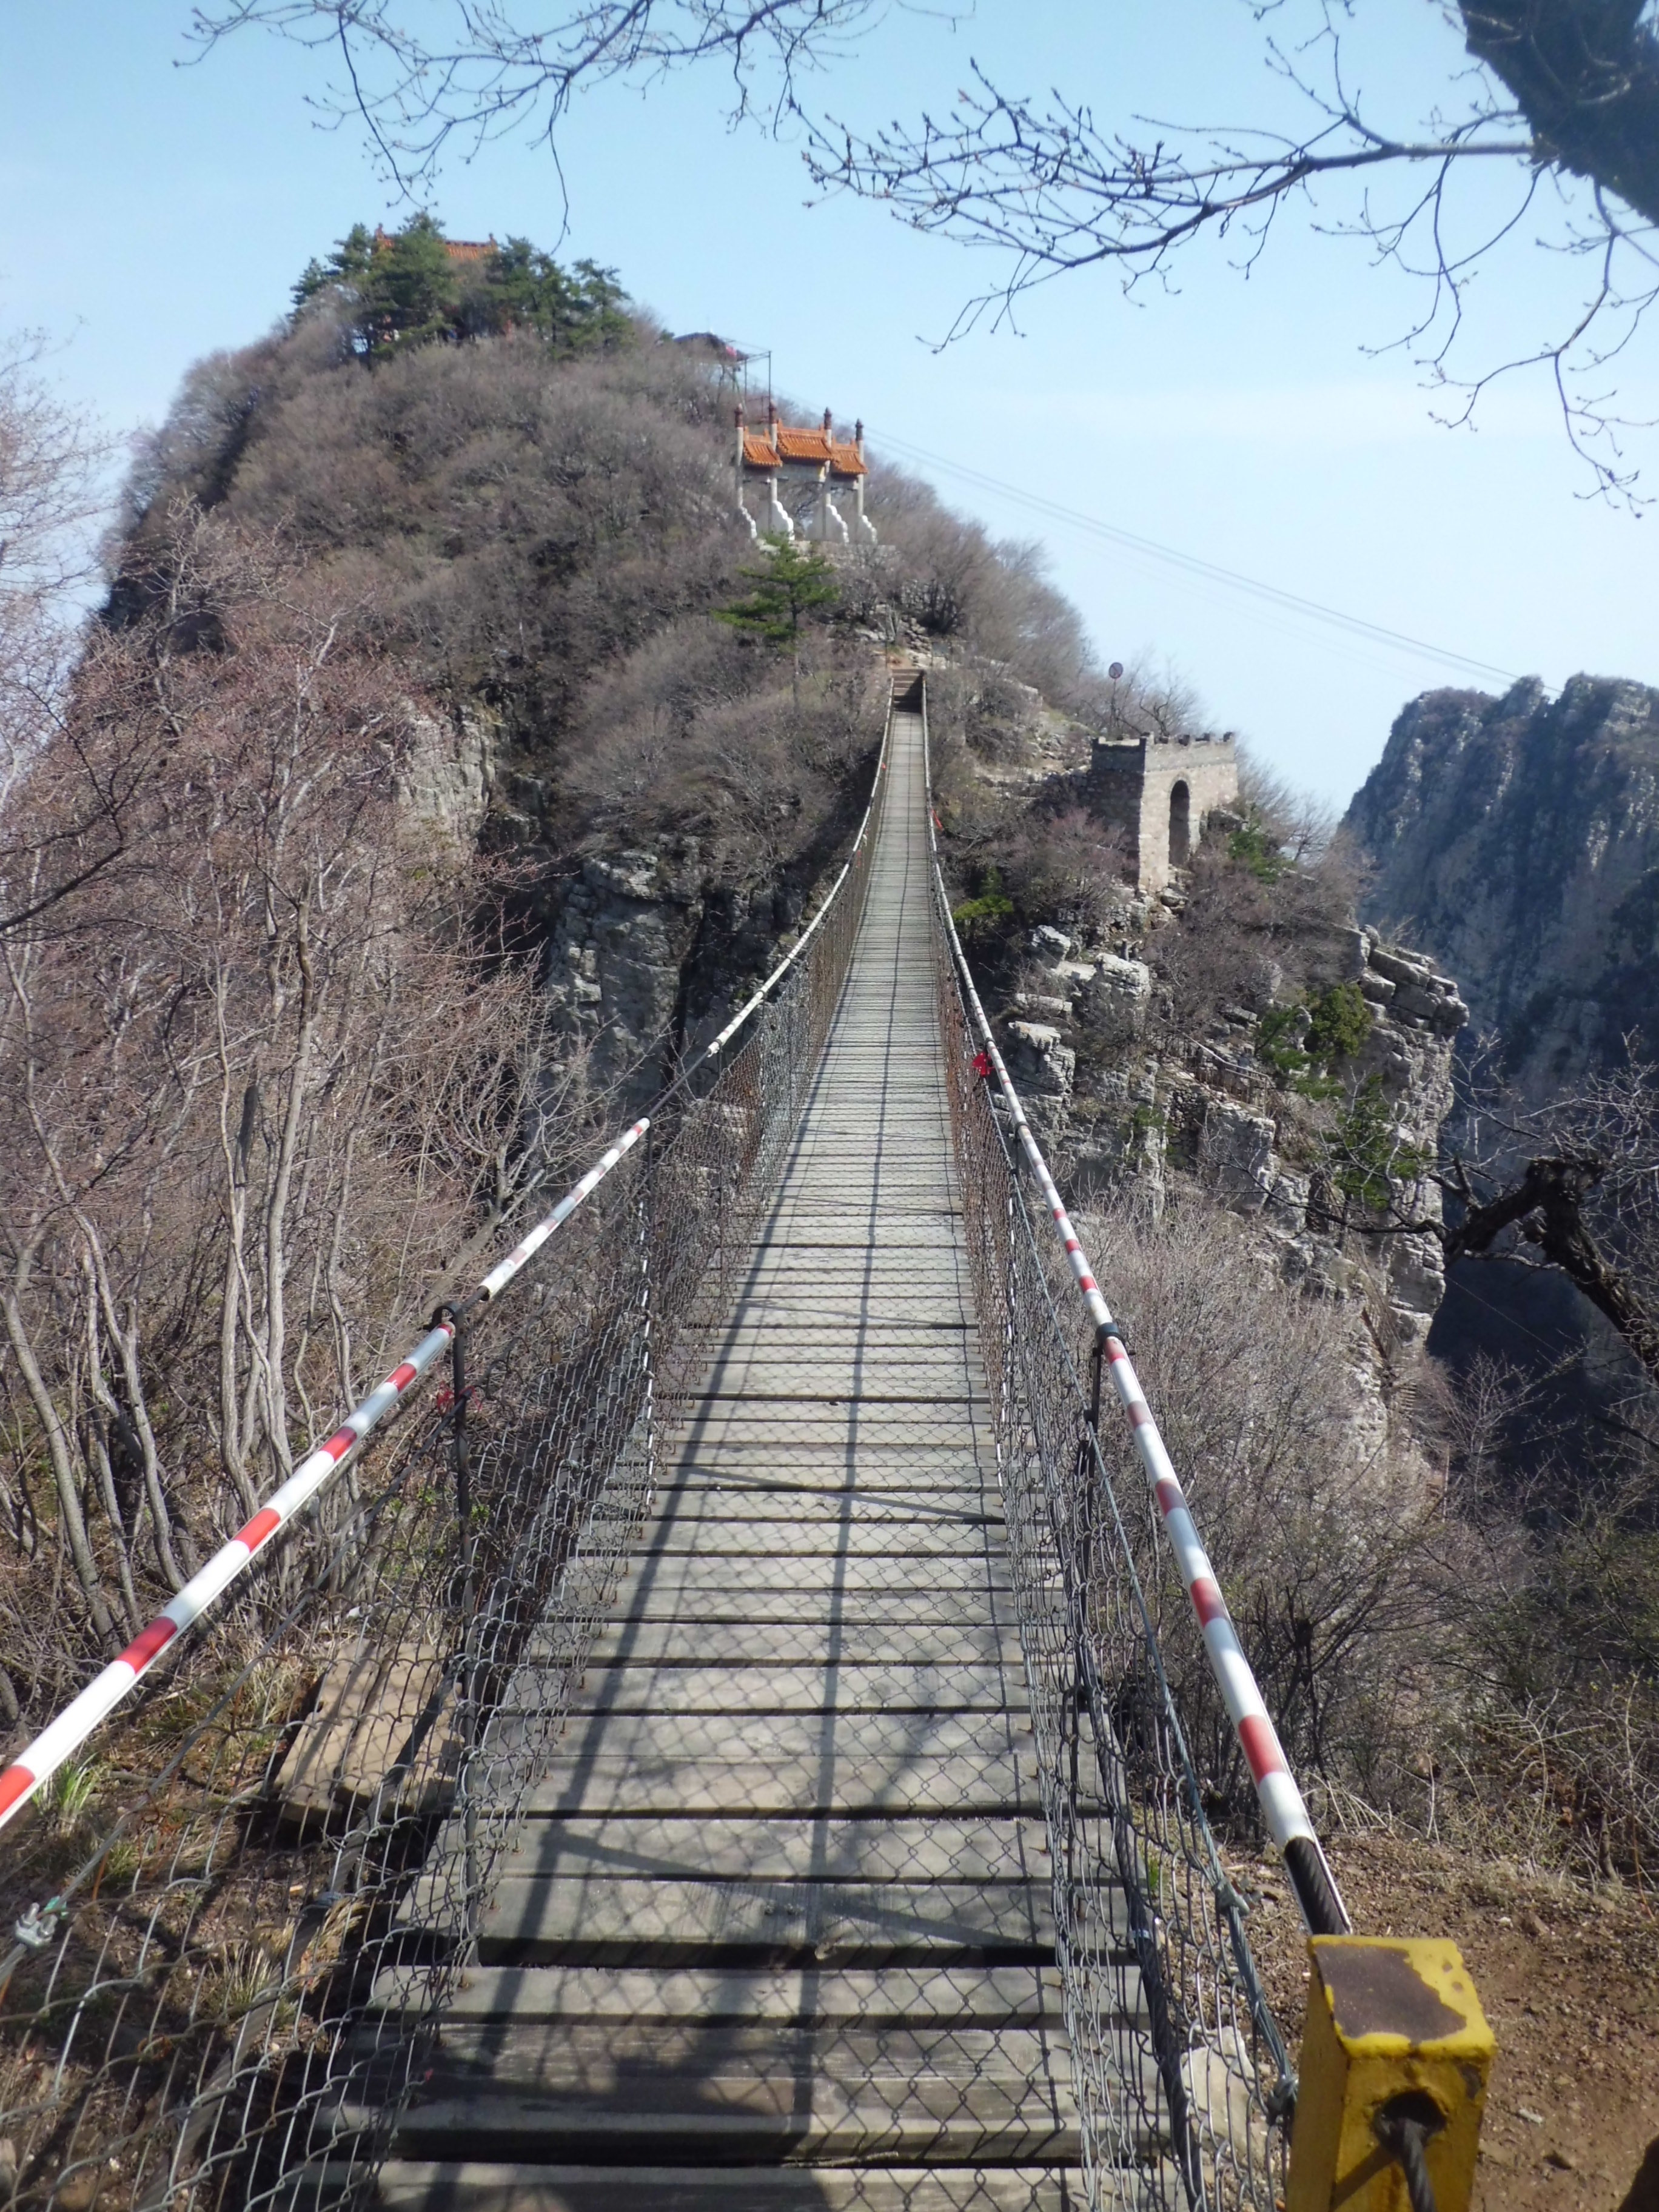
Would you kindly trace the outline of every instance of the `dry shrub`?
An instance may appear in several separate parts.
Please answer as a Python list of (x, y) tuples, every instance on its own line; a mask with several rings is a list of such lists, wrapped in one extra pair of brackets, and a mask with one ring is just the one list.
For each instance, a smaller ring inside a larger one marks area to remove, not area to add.
[(1472, 1359), (1447, 1394), (1441, 1426), (1453, 1503), (1480, 1544), (1479, 1570), (1461, 1595), (1449, 1650), (1462, 1686), (1455, 1725), (1436, 1748), (1442, 1824), (1488, 1848), (1578, 1872), (1651, 1881), (1659, 1865), (1659, 1528), (1655, 1477), (1659, 1469), (1659, 1395), (1644, 1382), (1603, 1419), (1579, 1418), (1550, 1449), (1550, 1376), (1482, 1356)]
[(1028, 808), (1008, 833), (1000, 857), (1002, 878), (1023, 919), (1033, 922), (1049, 919), (1097, 937), (1121, 914), (1127, 896), (1127, 879), (1132, 872), (1127, 839), (1118, 828), (1103, 824), (1083, 808), (1067, 807), (1051, 814)]
[(856, 766), (868, 759), (881, 720), (877, 676), (867, 656), (810, 632), (793, 658), (740, 637), (711, 619), (687, 618), (659, 633), (592, 686), (574, 734), (566, 789), (582, 815), (586, 843), (614, 846), (617, 840), (698, 842), (702, 865), (720, 881), (770, 881), (802, 863), (821, 865), (839, 828)]
[(132, 604), (135, 559), (181, 493), (260, 530), (280, 527), (344, 596), (372, 598), (387, 638), (415, 653), (428, 679), (479, 687), (506, 708), (514, 737), (544, 754), (563, 735), (591, 673), (679, 616), (731, 597), (749, 543), (732, 512), (727, 439), (713, 378), (674, 348), (642, 344), (601, 357), (558, 362), (533, 337), (422, 347), (368, 368), (318, 318), (306, 317), (291, 333), (200, 365), (135, 475), (118, 605)]
[[(1601, 1449), (1601, 1463), (1513, 1472), (1536, 1387), (1480, 1364), (1454, 1384), (1436, 1367), (1395, 1381), (1393, 1430), (1416, 1429), (1402, 1449), (1368, 1419), (1340, 1310), (1285, 1285), (1241, 1224), (1193, 1194), (1154, 1220), (1132, 1198), (1087, 1219), (1084, 1239), (1130, 1336), (1133, 1355), (1288, 1754), (1322, 1818), (1344, 1823), (1397, 1822), (1468, 1847), (1590, 1876), (1650, 1881), (1659, 1858), (1659, 1565), (1651, 1454), (1644, 1443)], [(1254, 1826), (1254, 1798), (1127, 1432), (1110, 1424), (1104, 1440), (1152, 1599), (1176, 1698), (1213, 1814), (1244, 1832)]]
[[(1115, 1309), (1126, 1322), (1132, 1352), (1264, 1693), (1304, 1786), (1322, 1784), (1329, 1805), (1399, 1806), (1420, 1794), (1412, 1769), (1435, 1707), (1438, 1638), (1445, 1608), (1448, 1533), (1422, 1459), (1389, 1446), (1342, 1352), (1344, 1330), (1358, 1321), (1284, 1285), (1237, 1221), (1193, 1194), (1155, 1219), (1131, 1198), (1088, 1218), (1082, 1233)], [(1140, 1553), (1176, 1699), (1200, 1778), (1217, 1815), (1248, 1829), (1255, 1819), (1254, 1796), (1126, 1428), (1106, 1426), (1107, 1453)]]

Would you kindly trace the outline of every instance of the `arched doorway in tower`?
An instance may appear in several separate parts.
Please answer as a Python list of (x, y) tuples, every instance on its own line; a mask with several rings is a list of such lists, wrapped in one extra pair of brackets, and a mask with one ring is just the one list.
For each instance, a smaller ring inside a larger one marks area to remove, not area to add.
[(1170, 867), (1183, 867), (1188, 861), (1190, 853), (1190, 799), (1188, 785), (1183, 781), (1176, 782), (1170, 793), (1169, 861)]

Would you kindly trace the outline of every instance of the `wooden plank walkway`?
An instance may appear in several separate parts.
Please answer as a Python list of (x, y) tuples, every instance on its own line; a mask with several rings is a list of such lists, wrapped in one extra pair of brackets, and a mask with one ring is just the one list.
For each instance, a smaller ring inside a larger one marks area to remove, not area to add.
[[(672, 1451), (658, 1505), (565, 1734), (486, 1905), (477, 1967), (445, 2017), (434, 2070), (402, 2124), (382, 2203), (477, 2212), (1056, 2212), (1079, 2203), (1078, 2133), (1053, 1960), (1050, 1879), (952, 1165), (931, 969), (920, 716), (900, 714), (866, 913), (845, 997), (778, 1195), (734, 1313), (710, 1335), (706, 1382)], [(512, 1695), (536, 1703), (534, 1669), (523, 1670)]]

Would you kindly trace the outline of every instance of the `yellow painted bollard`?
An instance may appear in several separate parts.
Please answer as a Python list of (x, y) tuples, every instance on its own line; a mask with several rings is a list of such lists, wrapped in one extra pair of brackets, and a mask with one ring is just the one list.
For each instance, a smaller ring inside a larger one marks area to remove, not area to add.
[(1435, 2212), (1468, 2212), (1494, 2041), (1460, 1953), (1450, 1942), (1322, 1936), (1310, 1940), (1312, 1966), (1285, 2203), (1286, 2212), (1408, 2212), (1413, 2201), (1398, 2152), (1411, 2146), (1410, 2122), (1416, 2122)]

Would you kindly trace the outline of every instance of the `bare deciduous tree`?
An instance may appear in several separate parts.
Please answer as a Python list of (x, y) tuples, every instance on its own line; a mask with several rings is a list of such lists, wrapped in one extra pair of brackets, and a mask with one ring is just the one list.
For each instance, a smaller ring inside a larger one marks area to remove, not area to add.
[(1627, 1040), (1626, 1063), (1607, 1074), (1596, 1074), (1544, 1107), (1516, 1114), (1502, 1104), (1477, 1106), (1436, 1179), (1454, 1203), (1454, 1218), (1442, 1234), (1448, 1260), (1475, 1258), (1553, 1268), (1564, 1273), (1613, 1326), (1650, 1376), (1659, 1382), (1659, 1314), (1651, 1287), (1659, 1273), (1659, 1073)]
[(50, 1688), (86, 1656), (77, 1615), (99, 1644), (117, 1643), (291, 1467), (298, 1451), (364, 1388), (453, 1269), (582, 1143), (582, 1065), (551, 1038), (544, 998), (523, 963), (481, 958), (461, 927), (482, 887), (457, 841), (411, 808), (398, 781), (421, 704), (343, 607), (282, 547), (181, 506), (149, 542), (145, 614), (92, 635), (58, 739), (29, 764), (17, 800), (47, 815), (66, 798), (54, 769), (60, 744), (96, 769), (137, 749), (166, 767), (128, 795), (120, 830), (143, 867), (89, 875), (62, 901), (60, 923), (0, 942), (0, 1092), (9, 1139), (0, 1170), (0, 1388), (13, 1449), (14, 1593), (65, 1571), (74, 1605), (16, 1604), (8, 1665)]

